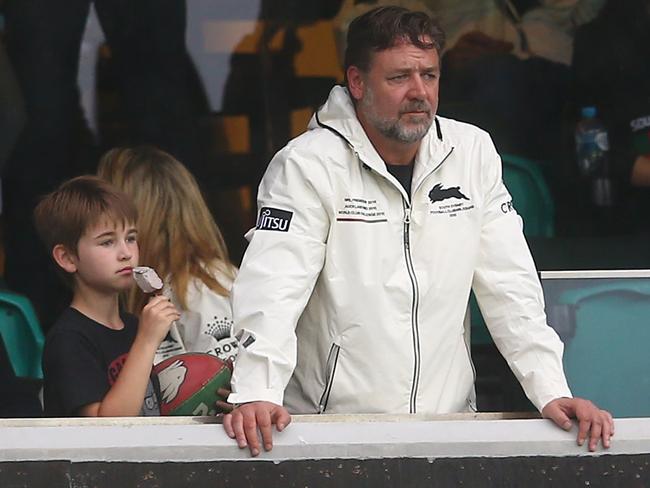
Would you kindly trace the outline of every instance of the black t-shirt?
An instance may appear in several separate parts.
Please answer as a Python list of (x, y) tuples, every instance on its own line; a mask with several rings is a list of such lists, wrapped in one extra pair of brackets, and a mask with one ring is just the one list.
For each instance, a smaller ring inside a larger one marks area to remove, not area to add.
[[(124, 364), (137, 333), (137, 317), (126, 313), (120, 313), (125, 328), (118, 330), (113, 330), (91, 319), (75, 309), (68, 307), (57, 321), (48, 334), (43, 355), (45, 416), (59, 417), (76, 416), (81, 407), (101, 401), (117, 378)], [(154, 387), (150, 380), (140, 415), (159, 415), (159, 409)]]
[(389, 172), (399, 181), (410, 198), (411, 192), (411, 187), (413, 172), (414, 164), (412, 163), (408, 165), (397, 165), (385, 163)]

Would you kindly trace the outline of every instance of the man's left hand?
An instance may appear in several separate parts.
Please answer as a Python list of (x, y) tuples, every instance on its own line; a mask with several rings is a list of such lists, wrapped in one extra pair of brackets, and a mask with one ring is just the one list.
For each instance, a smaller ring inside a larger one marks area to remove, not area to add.
[(589, 441), (588, 445), (589, 451), (595, 451), (600, 438), (604, 448), (610, 448), (610, 439), (614, 434), (614, 422), (612, 416), (609, 412), (600, 409), (588, 400), (577, 398), (558, 398), (548, 403), (542, 410), (543, 417), (553, 420), (557, 425), (567, 431), (571, 429), (572, 425), (571, 418), (575, 418), (578, 422), (579, 428), (577, 440), (578, 445), (582, 446), (589, 436)]

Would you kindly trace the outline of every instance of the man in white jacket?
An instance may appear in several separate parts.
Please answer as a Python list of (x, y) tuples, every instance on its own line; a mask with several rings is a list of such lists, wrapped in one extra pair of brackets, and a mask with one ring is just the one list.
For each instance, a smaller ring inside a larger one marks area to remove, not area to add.
[(613, 431), (612, 416), (586, 400), (572, 398), (562, 368), (562, 342), (546, 323), (541, 288), (521, 228), (521, 220), (502, 181), (500, 160), (488, 135), (476, 127), (435, 116), (438, 102), (439, 58), (445, 35), (429, 16), (398, 7), (381, 7), (359, 17), (350, 25), (345, 63), (347, 88), (334, 87), (327, 101), (310, 122), (310, 130), (289, 143), (271, 161), (259, 189), (259, 218), (233, 289), (234, 331), (240, 343), (229, 400), (238, 407), (223, 419), (226, 432), (255, 456), (260, 452), (259, 427), (265, 450), (272, 449), (272, 424), (280, 431), (290, 422), (290, 413), (443, 413), (474, 410), (474, 374), (463, 325), (470, 289), (474, 290), (493, 339), (537, 409), (567, 430), (574, 416), (579, 422), (578, 443), (589, 437), (589, 449), (594, 451), (600, 438), (607, 448)]

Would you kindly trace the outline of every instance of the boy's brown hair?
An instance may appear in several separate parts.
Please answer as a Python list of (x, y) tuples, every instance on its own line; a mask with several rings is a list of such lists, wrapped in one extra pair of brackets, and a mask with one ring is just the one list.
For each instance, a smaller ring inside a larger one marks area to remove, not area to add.
[[(34, 223), (39, 236), (46, 246), (50, 253), (56, 245), (62, 244), (69, 252), (77, 255), (79, 241), (85, 232), (94, 225), (100, 224), (102, 217), (123, 225), (137, 222), (137, 211), (135, 206), (125, 194), (106, 181), (94, 176), (80, 176), (64, 182), (53, 192), (43, 197), (34, 211)], [(68, 284), (72, 283), (71, 277), (66, 273), (60, 273)]]

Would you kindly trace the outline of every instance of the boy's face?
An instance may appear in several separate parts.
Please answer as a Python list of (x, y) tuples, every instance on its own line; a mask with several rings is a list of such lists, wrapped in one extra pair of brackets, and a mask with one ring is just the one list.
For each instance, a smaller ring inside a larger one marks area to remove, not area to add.
[(126, 290), (133, 284), (132, 269), (138, 265), (139, 253), (136, 227), (130, 223), (124, 226), (104, 218), (101, 223), (86, 230), (78, 243), (76, 256), (72, 257), (76, 269), (75, 278), (77, 286), (83, 286), (99, 291), (111, 293)]

